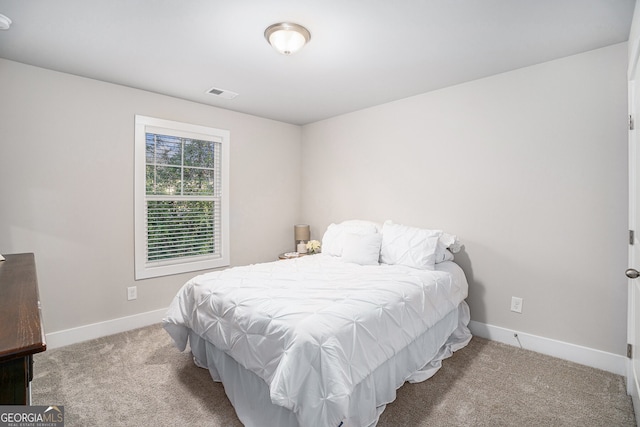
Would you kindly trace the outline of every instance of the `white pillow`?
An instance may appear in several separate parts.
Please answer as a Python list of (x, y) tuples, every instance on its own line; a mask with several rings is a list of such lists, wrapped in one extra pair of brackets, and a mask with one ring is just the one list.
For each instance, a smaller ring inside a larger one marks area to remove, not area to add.
[(421, 229), (393, 223), (387, 220), (383, 225), (382, 230), (382, 240), (380, 258), (381, 263), (393, 265), (398, 264), (420, 269), (434, 269), (436, 258), (436, 254), (439, 238), (443, 232), (439, 230), (433, 230)]
[(460, 242), (455, 235), (453, 235), (443, 232), (439, 239), (438, 244), (436, 251), (436, 263), (455, 260), (453, 253), (456, 253), (460, 251), (462, 246)]
[(342, 253), (342, 261), (365, 265), (378, 265), (378, 261), (380, 256), (380, 250), (382, 239), (382, 235), (378, 233), (372, 234), (358, 234), (346, 233), (344, 236), (344, 245)]
[(443, 232), (439, 239), (436, 251), (436, 263), (453, 260), (453, 254), (446, 249), (454, 244), (456, 240), (456, 236), (451, 235)]
[(439, 242), (437, 250), (436, 248), (435, 262), (436, 264), (447, 261), (453, 261), (454, 257), (453, 253), (449, 250), (445, 248), (446, 249), (442, 249), (440, 248), (440, 244)]
[(324, 234), (322, 240), (322, 253), (334, 256), (342, 256), (344, 244), (344, 237), (346, 233), (363, 235), (364, 234), (374, 234), (378, 233), (378, 228), (376, 224), (368, 221), (354, 220), (349, 220), (339, 224), (330, 224)]

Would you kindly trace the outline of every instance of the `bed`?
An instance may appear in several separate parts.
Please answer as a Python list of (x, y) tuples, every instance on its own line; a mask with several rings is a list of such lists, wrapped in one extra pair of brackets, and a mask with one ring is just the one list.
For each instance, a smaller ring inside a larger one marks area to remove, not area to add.
[(427, 230), (386, 222), (380, 225), (366, 221), (348, 221), (329, 226), (322, 239), (322, 253), (292, 259), (232, 268), (200, 275), (188, 281), (174, 298), (162, 323), (180, 351), (190, 348), (196, 365), (208, 369), (213, 379), (221, 382), (242, 423), (248, 426), (374, 426), (387, 403), (395, 399), (397, 389), (406, 381), (417, 382), (426, 380), (438, 370), (443, 360), (468, 343), (471, 335), (467, 327), (470, 317), (466, 301), (468, 286), (463, 270), (454, 262), (452, 252), (460, 245), (455, 237), (439, 230)]

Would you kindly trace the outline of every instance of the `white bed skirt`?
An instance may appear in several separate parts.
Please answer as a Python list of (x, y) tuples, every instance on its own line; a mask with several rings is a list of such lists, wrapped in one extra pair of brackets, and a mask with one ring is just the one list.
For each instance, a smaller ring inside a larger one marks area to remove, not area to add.
[[(406, 382), (421, 382), (433, 376), (440, 369), (442, 360), (451, 356), (453, 352), (467, 345), (471, 338), (471, 334), (467, 326), (470, 320), (469, 306), (463, 301), (460, 305), (414, 341), (374, 371), (355, 388), (350, 400), (349, 417), (344, 420), (340, 427), (360, 427), (375, 426), (387, 403), (394, 401), (396, 397), (396, 390)], [(321, 427), (319, 426), (300, 426), (294, 412), (271, 402), (268, 386), (260, 377), (242, 367), (232, 358), (193, 332), (189, 330), (189, 341), (195, 364), (208, 369), (213, 379), (223, 383), (225, 391), (242, 423), (248, 427)]]

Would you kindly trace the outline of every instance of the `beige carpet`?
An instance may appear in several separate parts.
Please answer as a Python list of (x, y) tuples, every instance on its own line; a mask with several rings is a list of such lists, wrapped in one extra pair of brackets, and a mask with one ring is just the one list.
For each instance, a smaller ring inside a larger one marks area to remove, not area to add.
[[(421, 426), (635, 426), (631, 399), (625, 394), (624, 378), (609, 373), (478, 338), (474, 338), (468, 346), (444, 361), (443, 368), (430, 380), (417, 384), (406, 384), (399, 390), (396, 401), (388, 405), (379, 422), (380, 427)], [(32, 385), (33, 403), (37, 405), (65, 405), (66, 426), (241, 426), (220, 384), (211, 380), (208, 371), (195, 367), (188, 354), (178, 352), (161, 326), (152, 326), (120, 334), (41, 353), (35, 356), (35, 376)], [(264, 427), (272, 427), (266, 419)]]

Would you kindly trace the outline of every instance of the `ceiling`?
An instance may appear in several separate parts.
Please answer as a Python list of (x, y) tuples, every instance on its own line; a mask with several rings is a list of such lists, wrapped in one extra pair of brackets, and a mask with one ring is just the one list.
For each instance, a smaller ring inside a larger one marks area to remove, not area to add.
[[(495, 74), (627, 41), (635, 0), (199, 0), (32, 0), (26, 1), (0, 0), (0, 11), (14, 22), (9, 30), (0, 31), (0, 57), (45, 68), (137, 88), (298, 125), (310, 123), (330, 117)], [(291, 56), (280, 55), (263, 39), (266, 26), (284, 21), (302, 24), (311, 31), (311, 41), (301, 52)], [(239, 93), (235, 99), (226, 99), (206, 93), (213, 87)]]

